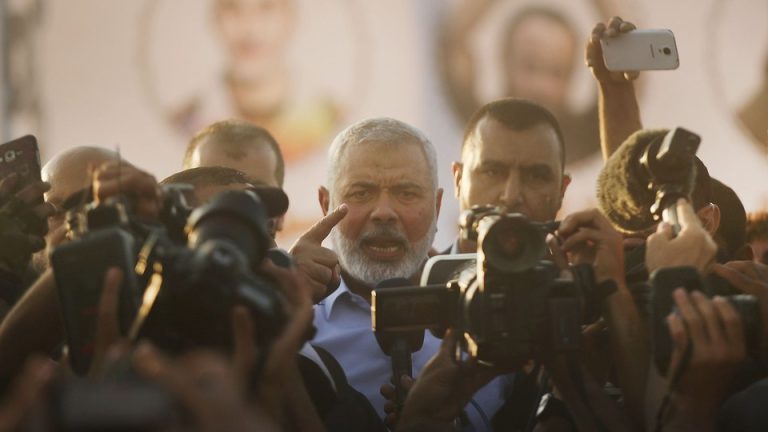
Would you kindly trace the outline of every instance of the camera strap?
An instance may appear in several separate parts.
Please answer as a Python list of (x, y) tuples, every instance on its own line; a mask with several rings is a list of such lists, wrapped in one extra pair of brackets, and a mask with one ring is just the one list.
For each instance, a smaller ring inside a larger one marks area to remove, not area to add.
[(584, 378), (584, 373), (580, 365), (578, 351), (576, 352), (566, 354), (566, 362), (569, 375), (575, 386), (594, 423), (598, 431), (608, 431), (608, 429), (600, 417), (595, 411), (594, 408), (590, 402), (587, 394), (586, 385)]

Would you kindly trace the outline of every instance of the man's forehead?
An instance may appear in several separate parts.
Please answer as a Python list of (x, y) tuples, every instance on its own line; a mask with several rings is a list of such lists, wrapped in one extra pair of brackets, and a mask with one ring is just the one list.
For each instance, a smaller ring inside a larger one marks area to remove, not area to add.
[[(200, 159), (215, 158), (224, 156), (227, 157), (242, 157), (251, 154), (258, 154), (259, 157), (264, 157), (268, 155), (272, 159), (276, 159), (274, 151), (265, 139), (253, 137), (253, 139), (233, 141), (227, 141), (226, 139), (214, 137), (207, 137), (200, 142), (195, 151)], [(206, 163), (201, 160), (200, 163)]]
[(421, 183), (428, 184), (430, 180), (429, 166), (423, 150), (418, 143), (405, 141), (396, 143), (372, 142), (359, 143), (346, 149), (339, 165), (339, 184), (345, 186), (357, 183), (388, 184), (411, 183)]
[(561, 162), (560, 147), (557, 135), (553, 128), (545, 123), (539, 123), (525, 129), (517, 130), (509, 128), (494, 118), (486, 117), (479, 122), (473, 132), (467, 139), (467, 151), (463, 152), (462, 157), (466, 163), (468, 158), (476, 163), (486, 159), (514, 162), (525, 165), (534, 164), (546, 164), (560, 169)]
[(248, 143), (240, 145), (226, 145), (215, 141), (202, 143), (198, 146), (192, 159), (192, 166), (220, 166), (235, 169), (243, 172), (251, 178), (272, 186), (278, 186), (279, 181), (276, 176), (278, 161), (274, 150), (266, 143), (260, 143), (256, 139), (253, 144)]

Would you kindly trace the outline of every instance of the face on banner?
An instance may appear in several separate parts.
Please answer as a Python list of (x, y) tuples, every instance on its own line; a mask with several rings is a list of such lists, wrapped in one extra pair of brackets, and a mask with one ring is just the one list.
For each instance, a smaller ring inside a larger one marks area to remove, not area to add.
[[(622, 0), (525, 0), (418, 2), (407, 0), (364, 2), (353, 0), (102, 0), (98, 9), (88, 0), (21, 2), (46, 6), (19, 19), (37, 42), (13, 43), (14, 71), (16, 95), (12, 123), (14, 133), (35, 133), (40, 139), (43, 161), (76, 144), (120, 149), (125, 159), (153, 173), (159, 179), (179, 171), (186, 145), (194, 133), (217, 120), (241, 118), (266, 127), (279, 142), (286, 160), (285, 187), (291, 203), (279, 244), (285, 246), (321, 216), (316, 189), (325, 182), (327, 146), (338, 131), (361, 118), (385, 116), (401, 119), (423, 130), (437, 147), (440, 186), (452, 189), (450, 163), (457, 159), (466, 118), (481, 104), (505, 95), (531, 98), (555, 112), (566, 136), (567, 172), (574, 178), (563, 201), (563, 213), (594, 205), (594, 181), (602, 163), (598, 148), (595, 83), (583, 62), (582, 48), (593, 25), (618, 14), (644, 28), (671, 28), (677, 36), (682, 66), (676, 71), (643, 73), (637, 85), (640, 108), (648, 127), (688, 126), (706, 139), (700, 151), (714, 175), (738, 191), (750, 212), (768, 205), (768, 195), (755, 180), (766, 166), (768, 29), (761, 23), (768, 14), (768, 4), (761, 0), (707, 3), (700, 20), (681, 12), (699, 6), (695, 0), (685, 0), (672, 10), (660, 0), (637, 2)], [(437, 239), (440, 249), (455, 239), (458, 203), (445, 199)]]
[[(327, 146), (361, 99), (349, 97), (363, 77), (358, 64), (365, 60), (360, 53), (365, 50), (356, 41), (365, 39), (356, 36), (355, 15), (345, 2), (338, 0), (309, 1), (286, 0), (165, 0), (147, 15), (152, 37), (160, 41), (160, 48), (149, 48), (145, 54), (152, 64), (148, 71), (152, 79), (148, 89), (173, 130), (185, 141), (203, 128), (217, 121), (232, 118), (242, 119), (267, 129), (279, 144), (286, 164), (284, 188), (292, 201), (279, 238), (284, 247), (321, 217), (316, 191), (325, 179), (325, 157)], [(189, 39), (206, 41), (207, 51), (201, 49), (197, 56), (176, 51), (173, 43), (186, 39), (173, 32), (186, 29)], [(170, 29), (162, 23), (189, 4), (195, 2), (200, 13), (188, 15), (188, 19), (203, 25), (180, 24), (180, 28)], [(179, 62), (186, 64), (186, 69), (199, 71), (207, 78), (181, 85), (178, 74), (171, 73)], [(333, 13), (329, 20), (312, 19)], [(339, 78), (343, 79), (347, 87), (339, 86)], [(215, 66), (208, 64), (215, 58)]]
[(583, 46), (593, 24), (600, 20), (605, 20), (623, 8), (613, 2), (603, 2), (597, 6), (588, 1), (528, 1), (510, 0), (494, 2), (480, 2), (462, 0), (444, 22), (445, 31), (452, 35), (442, 47), (448, 60), (442, 66), (444, 75), (448, 80), (453, 108), (464, 122), (478, 107), (489, 101), (502, 97), (517, 97), (531, 100), (546, 107), (558, 118), (567, 140), (566, 162), (571, 165), (599, 155), (599, 141), (596, 96), (591, 78), (583, 65)]

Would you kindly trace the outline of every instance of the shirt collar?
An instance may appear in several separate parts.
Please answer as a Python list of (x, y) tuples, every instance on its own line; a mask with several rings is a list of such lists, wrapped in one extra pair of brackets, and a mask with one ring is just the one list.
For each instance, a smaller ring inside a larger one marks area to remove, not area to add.
[(322, 301), (323, 310), (326, 320), (330, 320), (331, 314), (334, 307), (338, 300), (345, 298), (353, 301), (353, 296), (358, 297), (363, 303), (368, 304), (362, 297), (350, 291), (342, 276), (340, 286), (330, 295)]

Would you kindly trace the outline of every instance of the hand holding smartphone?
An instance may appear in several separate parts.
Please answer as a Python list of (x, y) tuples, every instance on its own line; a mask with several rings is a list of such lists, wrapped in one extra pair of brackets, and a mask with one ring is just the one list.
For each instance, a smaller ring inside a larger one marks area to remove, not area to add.
[(43, 194), (49, 187), (41, 181), (40, 157), (36, 137), (28, 135), (0, 145), (0, 209), (3, 215), (0, 231), (1, 236), (0, 245), (5, 247), (0, 253), (1, 258), (6, 266), (14, 267), (14, 271), (24, 272), (30, 254), (44, 246), (43, 237), (47, 231), (47, 217), (53, 213), (53, 207), (44, 203)]

